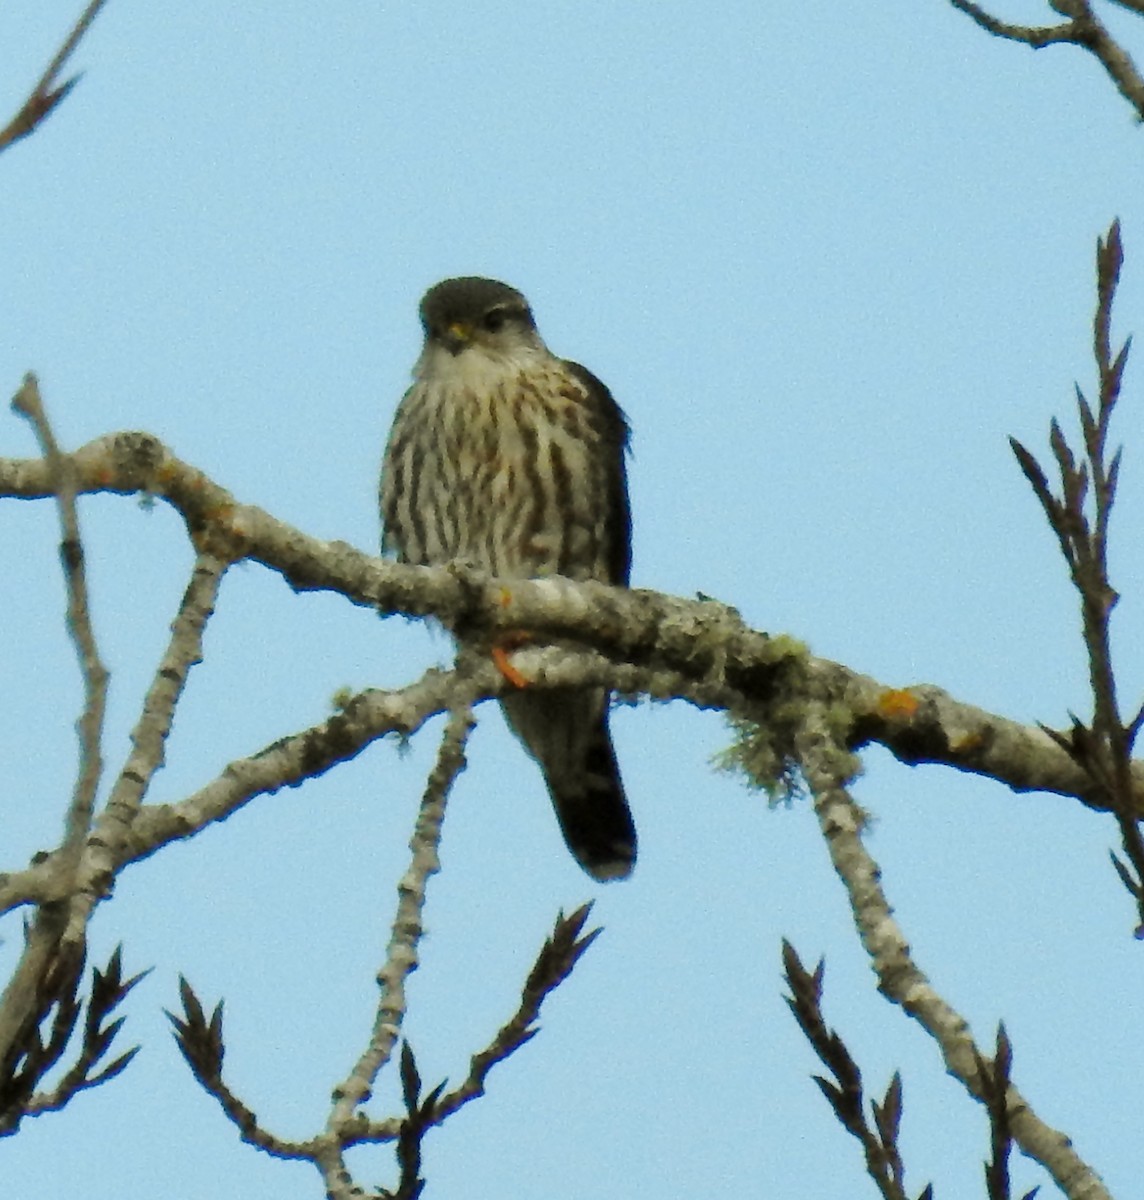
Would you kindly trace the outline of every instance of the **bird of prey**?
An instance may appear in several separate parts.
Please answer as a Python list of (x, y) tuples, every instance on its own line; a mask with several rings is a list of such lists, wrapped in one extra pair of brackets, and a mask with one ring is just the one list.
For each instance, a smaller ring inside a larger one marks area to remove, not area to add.
[[(459, 560), (497, 576), (524, 578), (554, 575), (628, 585), (630, 568), (630, 522), (625, 463), (629, 432), (625, 417), (605, 385), (582, 366), (553, 355), (542, 340), (525, 296), (505, 284), (477, 276), (440, 281), (424, 295), (419, 311), (426, 339), (409, 387), (397, 410), (383, 460), (380, 493), (384, 549), (410, 564), (437, 565)], [(636, 857), (636, 833), (619, 774), (608, 727), (609, 694), (604, 688), (524, 689), (501, 699), (507, 722), (543, 772), (564, 839), (580, 866), (599, 881), (629, 876)]]

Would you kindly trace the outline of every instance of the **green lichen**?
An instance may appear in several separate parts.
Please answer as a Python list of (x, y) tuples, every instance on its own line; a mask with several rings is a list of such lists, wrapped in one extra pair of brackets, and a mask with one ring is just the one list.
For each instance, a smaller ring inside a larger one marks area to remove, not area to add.
[(720, 771), (741, 775), (752, 790), (765, 792), (770, 804), (789, 803), (805, 793), (794, 748), (794, 738), (798, 727), (793, 708), (784, 705), (771, 708), (764, 719), (755, 719), (728, 713), (727, 722), (734, 736), (733, 743), (712, 757), (713, 766)]
[(839, 700), (826, 700), (811, 687), (806, 665), (810, 653), (802, 641), (780, 634), (768, 644), (768, 660), (778, 668), (772, 681), (774, 692), (766, 701), (753, 703), (748, 710), (728, 714), (727, 719), (735, 738), (732, 744), (713, 758), (717, 769), (742, 775), (750, 788), (765, 792), (771, 805), (791, 801), (807, 792), (800, 768), (801, 756), (800, 746), (809, 731), (815, 731), (818, 763), (825, 764), (840, 781), (850, 779), (860, 771), (860, 761), (847, 749), (847, 738), (854, 718), (849, 706)]

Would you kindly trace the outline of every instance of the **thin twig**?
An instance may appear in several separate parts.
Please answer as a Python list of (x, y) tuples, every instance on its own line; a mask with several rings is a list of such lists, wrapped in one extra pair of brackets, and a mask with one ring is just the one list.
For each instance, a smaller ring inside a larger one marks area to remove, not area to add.
[(0, 152), (33, 132), (60, 103), (76, 84), (81, 76), (77, 75), (57, 86), (56, 81), (63, 68), (107, 0), (91, 0), (59, 50), (17, 113), (0, 132)]
[(76, 506), (76, 486), (69, 458), (60, 451), (46, 415), (35, 376), (28, 374), (12, 402), (13, 408), (31, 423), (52, 474), (61, 530), (60, 552), (67, 591), (66, 623), (79, 660), (84, 689), (84, 708), (78, 723), (80, 747), (80, 766), (67, 818), (61, 865), (74, 874), (91, 824), (98, 785), (102, 773), (101, 740), (106, 707), (108, 674), (100, 659), (92, 627), (86, 581), (84, 552), (79, 530)]
[[(997, 1029), (995, 1056), (991, 1062), (980, 1058), (977, 1064), (983, 1099), (989, 1113), (991, 1152), (989, 1160), (985, 1164), (985, 1179), (988, 1200), (1011, 1200), (1011, 1182), (1009, 1172), (1009, 1160), (1012, 1144), (1008, 1095), (1011, 1084), (1012, 1048), (1002, 1022)], [(1035, 1187), (1023, 1195), (1022, 1200), (1033, 1200), (1040, 1188)]]
[[(861, 1072), (841, 1036), (827, 1025), (821, 1006), (825, 966), (821, 959), (813, 972), (806, 970), (793, 946), (784, 937), (782, 945), (784, 971), (791, 994), (785, 999), (801, 1029), (820, 1060), (833, 1076), (833, 1081), (816, 1075), (815, 1080), (843, 1128), (862, 1144), (867, 1171), (885, 1200), (907, 1200), (904, 1166), (898, 1142), (902, 1112), (902, 1086), (900, 1074), (894, 1073), (881, 1103), (871, 1099), (872, 1123), (866, 1116)], [(921, 1197), (932, 1197), (932, 1188), (927, 1186)]]
[(162, 762), (164, 747), (190, 667), (201, 660), (203, 629), (212, 612), (227, 563), (204, 552), (197, 557), (191, 580), (172, 626), (172, 638), (144, 700), (140, 718), (132, 732), (132, 749), (90, 836), (71, 898), (70, 924), (72, 929), (82, 928), (99, 902), (108, 895), (115, 876), (132, 858), (132, 827), (139, 814), (142, 799)]
[(226, 1084), (222, 1076), (225, 1047), (223, 1033), (223, 1006), (220, 1000), (208, 1018), (194, 990), (185, 978), (180, 978), (181, 1015), (168, 1010), (166, 1014), (172, 1025), (177, 1046), (198, 1082), (218, 1103), (229, 1120), (235, 1125), (244, 1141), (277, 1158), (314, 1161), (318, 1153), (318, 1138), (302, 1143), (279, 1138), (260, 1124), (255, 1114)]
[[(1144, 119), (1144, 80), (1130, 55), (1111, 35), (1093, 11), (1088, 0), (1050, 0), (1051, 8), (1070, 19), (1062, 23), (1050, 26), (1029, 26), (1005, 22), (994, 16), (972, 0), (949, 0), (953, 6), (968, 16), (981, 28), (993, 35), (1038, 49), (1053, 44), (1074, 44), (1093, 55), (1101, 64), (1121, 95), (1133, 106), (1139, 118)], [(1138, 0), (1113, 0), (1123, 6), (1138, 12), (1144, 11), (1144, 5)]]
[(73, 906), (72, 920), (83, 919), (106, 894), (116, 873), (135, 857), (131, 835), (144, 798), (164, 759), (164, 750), (178, 704), (192, 666), (201, 661), (204, 629), (213, 612), (227, 563), (202, 552), (196, 558), (189, 583), (171, 627), (171, 638), (143, 702), (140, 717), (131, 733), (132, 749), (117, 777), (88, 845)]
[(142, 704), (140, 717), (131, 733), (132, 749), (117, 778), (108, 800), (107, 811), (127, 822), (138, 808), (164, 758), (164, 751), (176, 710), (191, 669), (202, 661), (204, 629), (214, 610), (228, 562), (200, 553), (195, 559), (189, 583), (171, 627), (171, 637)]
[(552, 935), (544, 943), (525, 984), (517, 1011), (499, 1031), (487, 1047), (472, 1057), (468, 1076), (459, 1086), (443, 1096), (436, 1105), (432, 1118), (434, 1123), (439, 1124), (472, 1100), (484, 1093), (487, 1076), (494, 1066), (505, 1060), (528, 1042), (538, 1031), (536, 1024), (544, 1001), (569, 975), (581, 957), (599, 934), (599, 929), (582, 932), (592, 906), (586, 903), (566, 917), (562, 912), (558, 915)]
[(411, 862), (398, 884), (398, 903), (386, 957), (377, 977), (380, 995), (369, 1043), (345, 1080), (334, 1089), (334, 1101), (325, 1129), (338, 1145), (338, 1152), (319, 1164), (328, 1185), (347, 1174), (340, 1146), (349, 1143), (361, 1122), (356, 1110), (371, 1095), (378, 1074), (391, 1057), (406, 1013), (405, 983), (419, 964), (418, 948), (424, 931), (423, 916), (428, 878), (440, 870), (438, 850), (446, 804), (453, 785), (466, 766), (465, 747), (473, 725), (471, 686), (461, 688), (444, 731), (435, 764), (428, 779), (410, 845)]
[(429, 776), (410, 843), (411, 857), (409, 868), (398, 884), (398, 903), (385, 962), (378, 974), (380, 996), (370, 1045), (338, 1092), (339, 1097), (330, 1118), (335, 1128), (341, 1118), (348, 1117), (371, 1088), (382, 1066), (389, 1060), (406, 1011), (405, 982), (419, 963), (418, 948), (424, 931), (423, 916), (428, 879), (440, 870), (439, 848), (446, 805), (454, 783), (466, 766), (465, 747), (474, 722), (470, 700), (458, 700), (443, 733), (436, 762)]
[(1039, 463), (1025, 447), (1012, 440), (1013, 449), (1056, 537), (1081, 603), (1082, 629), (1088, 662), (1093, 709), (1091, 727), (1074, 718), (1070, 732), (1050, 734), (1099, 787), (1118, 822), (1123, 849), (1135, 873), (1113, 855), (1115, 871), (1135, 900), (1138, 918), (1137, 936), (1144, 935), (1144, 840), (1134, 794), (1132, 750), (1141, 726), (1141, 708), (1126, 724), (1119, 705), (1111, 644), (1111, 616), (1119, 598), (1108, 575), (1108, 533), (1117, 489), (1121, 452), (1118, 448), (1109, 458), (1108, 437), (1130, 349), (1128, 340), (1113, 356), (1111, 333), (1112, 310), (1123, 260), (1119, 223), (1115, 221), (1097, 247), (1097, 304), (1093, 324), (1093, 349), (1098, 371), (1099, 393), (1095, 412), (1078, 386), (1077, 399), (1083, 451), (1075, 454), (1055, 418), (1050, 424), (1050, 447), (1060, 476), (1060, 496), (1054, 494)]
[(124, 1071), (139, 1050), (138, 1046), (128, 1049), (105, 1066), (98, 1066), (112, 1046), (126, 1018), (120, 1016), (105, 1024), (129, 993), (149, 972), (141, 972), (127, 979), (122, 976), (122, 948), (116, 948), (105, 970), (94, 969), (88, 998), (83, 1041), (75, 1062), (50, 1091), (35, 1094), (28, 1103), (27, 1116), (37, 1116), (61, 1110), (80, 1092), (109, 1082)]
[[(59, 904), (41, 905), (26, 931), (24, 950), (0, 999), (0, 1128), (11, 1128), (21, 1120), (40, 1076), (53, 1065), (62, 1051), (61, 1032), (65, 1043), (77, 1008), (75, 997), (84, 966), (84, 946), (62, 939), (67, 919), (66, 906)], [(46, 1044), (40, 1037), (40, 1027), (55, 1010), (54, 1029)]]
[(1073, 21), (1045, 27), (1026, 26), (1007, 22), (993, 16), (971, 0), (949, 0), (953, 6), (970, 17), (982, 28), (993, 35), (1039, 48), (1052, 44), (1072, 42), (1075, 37)]
[(13, 409), (29, 421), (41, 447), (56, 501), (61, 530), (60, 550), (67, 594), (66, 624), (78, 657), (84, 689), (84, 706), (77, 726), (80, 745), (80, 760), (62, 841), (51, 868), (50, 899), (40, 904), (29, 928), (23, 954), (0, 999), (0, 1073), (12, 1070), (53, 1005), (59, 1012), (75, 1010), (74, 998), (85, 957), (85, 921), (73, 926), (71, 918), (83, 850), (92, 821), (96, 793), (102, 770), (100, 747), (106, 702), (107, 672), (100, 661), (91, 624), (76, 506), (76, 487), (72, 461), (60, 451), (46, 415), (35, 376), (28, 374), (12, 402)]
[(400, 1173), (399, 1183), (396, 1190), (378, 1189), (379, 1200), (418, 1200), (424, 1191), (425, 1181), (421, 1174), (422, 1161), (421, 1146), (424, 1137), (431, 1126), (435, 1105), (445, 1083), (439, 1084), (422, 1097), (422, 1084), (412, 1049), (407, 1040), (402, 1045), (400, 1068), (403, 1097), (406, 1107), (406, 1116), (402, 1122), (397, 1144), (397, 1156)]

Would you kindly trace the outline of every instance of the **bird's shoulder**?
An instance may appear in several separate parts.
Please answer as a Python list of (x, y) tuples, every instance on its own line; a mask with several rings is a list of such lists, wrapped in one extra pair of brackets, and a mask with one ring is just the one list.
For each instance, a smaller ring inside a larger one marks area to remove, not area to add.
[(560, 359), (560, 367), (582, 393), (585, 402), (602, 423), (609, 440), (626, 449), (630, 438), (630, 429), (626, 416), (608, 387), (592, 372), (581, 364), (572, 360)]

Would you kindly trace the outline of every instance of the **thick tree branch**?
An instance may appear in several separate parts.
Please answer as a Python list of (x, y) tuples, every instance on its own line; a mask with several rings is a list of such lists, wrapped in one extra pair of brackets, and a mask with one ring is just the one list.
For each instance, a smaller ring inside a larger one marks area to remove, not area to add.
[[(935, 687), (892, 690), (828, 661), (810, 659), (806, 695), (841, 697), (838, 711), (852, 713), (851, 744), (883, 743), (905, 763), (943, 763), (996, 778), (1018, 791), (1039, 790), (1082, 795), (1091, 784), (1086, 775), (1044, 730), (1004, 719), (959, 702)], [(119, 846), (122, 864), (148, 857), (170, 841), (191, 837), (258, 797), (297, 784), (357, 755), (374, 741), (389, 734), (411, 735), (427, 720), (448, 710), (458, 684), (454, 672), (430, 670), (418, 682), (395, 692), (371, 690), (354, 697), (329, 719), (229, 764), (216, 779), (180, 802), (141, 805)], [(596, 652), (534, 646), (517, 652), (515, 660), (537, 687), (595, 683), (659, 698), (680, 696), (702, 707), (732, 707), (739, 698), (723, 685), (613, 662)], [(52, 898), (57, 877), (53, 856), (47, 854), (23, 871), (0, 875), (0, 912)], [(509, 686), (490, 661), (472, 662), (468, 679), (480, 697), (495, 697)], [(98, 817), (92, 834), (100, 842), (121, 836), (111, 826), (117, 816), (110, 809)], [(1137, 789), (1144, 795), (1144, 775), (1137, 775)]]
[[(316, 541), (235, 498), (143, 433), (100, 438), (71, 457), (78, 486), (91, 491), (147, 492), (164, 497), (182, 514), (201, 553), (220, 564), (248, 557), (280, 573), (294, 589), (327, 589), (382, 612), (436, 617), (476, 649), (504, 630), (529, 629), (557, 644), (530, 646), (514, 655), (514, 666), (537, 687), (599, 682), (625, 693), (680, 698), (735, 714), (747, 729), (742, 761), (758, 761), (753, 743), (765, 741), (772, 762), (796, 754), (816, 792), (823, 828), (848, 830), (861, 856), (857, 811), (839, 784), (852, 766), (848, 751), (874, 740), (884, 743), (905, 762), (933, 761), (988, 774), (1016, 788), (1056, 790), (1095, 803), (1091, 780), (1048, 731), (1011, 722), (960, 703), (934, 687), (887, 688), (838, 664), (811, 657), (798, 642), (749, 629), (735, 611), (723, 605), (563, 580), (494, 580), (464, 569), (411, 568), (383, 562), (343, 544)], [(501, 693), (506, 681), (480, 653), (466, 656), (463, 672), (433, 672), (400, 693), (363, 692), (326, 721), (229, 766), (217, 780), (177, 805), (139, 805), (122, 848), (121, 864), (153, 852), (170, 838), (189, 836), (254, 797), (319, 774), (389, 731), (410, 731), (436, 712), (456, 709), (459, 685), (465, 689), (465, 703)], [(864, 941), (878, 953), (884, 989), (937, 1036), (951, 1068), (972, 1088), (975, 1048), (961, 1021), (912, 966), (896, 928), (854, 903)], [(332, 1196), (358, 1195), (342, 1157), (345, 1147), (398, 1131), (394, 1122), (370, 1122), (359, 1109), (368, 1087), (369, 1069), (338, 1099), (346, 1109), (338, 1128), (288, 1150), (314, 1159)], [(1017, 1141), (1072, 1185), (1089, 1180), (1087, 1170), (1014, 1092), (1011, 1124)], [(52, 495), (53, 482), (43, 463), (0, 459), (0, 495)], [(39, 865), (0, 881), (0, 900), (9, 905), (33, 898), (43, 883)], [(391, 1050), (398, 1022), (378, 1011), (385, 1038), (371, 1040), (370, 1071)], [(831, 842), (839, 872), (855, 849), (840, 835)], [(1144, 797), (1144, 768), (1134, 764), (1134, 798)], [(858, 865), (876, 885), (876, 869), (867, 857)], [(1067, 1193), (1093, 1200), (1105, 1193), (1082, 1188)]]
[[(144, 493), (161, 496), (180, 512), (198, 542), (222, 559), (250, 558), (278, 572), (297, 590), (323, 589), (338, 592), (355, 604), (412, 616), (436, 616), (447, 625), (490, 640), (497, 632), (522, 628), (591, 646), (609, 658), (616, 673), (600, 675), (618, 689), (661, 697), (678, 694), (702, 706), (736, 709), (770, 701), (799, 675), (810, 697), (841, 698), (848, 713), (850, 744), (881, 743), (906, 764), (942, 763), (993, 778), (1018, 791), (1046, 791), (1077, 797), (1092, 808), (1107, 809), (1108, 803), (1086, 774), (1046, 732), (965, 704), (933, 686), (890, 687), (829, 661), (801, 655), (797, 643), (749, 629), (734, 610), (714, 602), (681, 600), (656, 593), (560, 579), (499, 581), (457, 570), (403, 566), (371, 557), (342, 542), (323, 542), (274, 519), (261, 508), (245, 505), (193, 467), (177, 459), (156, 439), (144, 433), (124, 433), (96, 439), (70, 456), (80, 492)], [(53, 494), (44, 460), (0, 459), (0, 497), (41, 498)], [(1132, 771), (1134, 809), (1144, 814), (1144, 763), (1136, 762)], [(344, 721), (332, 720), (330, 732), (354, 740)], [(521, 664), (535, 651), (525, 649), (514, 657)], [(269, 781), (273, 771), (256, 772)]]

